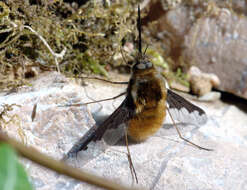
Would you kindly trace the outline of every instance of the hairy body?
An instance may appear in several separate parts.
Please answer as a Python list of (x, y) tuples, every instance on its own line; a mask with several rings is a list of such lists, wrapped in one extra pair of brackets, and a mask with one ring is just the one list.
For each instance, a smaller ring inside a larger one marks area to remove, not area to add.
[(132, 73), (132, 76), (129, 84), (130, 94), (132, 96), (135, 107), (135, 116), (129, 121), (128, 126), (128, 134), (133, 140), (138, 141), (142, 141), (146, 139), (150, 136), (157, 132), (161, 127), (164, 119), (166, 115), (166, 102), (167, 90), (165, 87), (165, 83), (160, 74), (152, 67), (148, 70), (143, 70), (143, 72), (137, 71)]
[[(191, 122), (195, 117), (195, 123), (199, 117), (202, 124), (206, 121), (206, 115), (203, 110), (187, 101), (186, 100), (170, 90), (166, 88), (165, 82), (162, 76), (158, 72), (148, 58), (142, 53), (141, 40), (141, 27), (140, 10), (138, 6), (138, 20), (137, 24), (139, 33), (139, 53), (131, 69), (132, 73), (126, 93), (126, 97), (119, 107), (99, 126), (95, 125), (88, 130), (85, 134), (69, 151), (66, 156), (68, 158), (75, 155), (82, 150), (87, 150), (89, 144), (101, 140), (102, 138), (107, 132), (120, 131), (119, 138), (115, 137), (111, 144), (116, 143), (116, 139), (119, 139), (125, 135), (125, 128), (120, 124), (126, 123), (128, 135), (134, 140), (139, 141), (143, 141), (155, 133), (161, 128), (166, 115), (167, 103), (169, 104), (169, 114), (174, 109), (175, 118), (183, 122), (183, 116), (190, 116), (188, 121)], [(201, 149), (210, 150), (199, 146), (183, 138), (178, 131), (180, 137), (187, 142)]]

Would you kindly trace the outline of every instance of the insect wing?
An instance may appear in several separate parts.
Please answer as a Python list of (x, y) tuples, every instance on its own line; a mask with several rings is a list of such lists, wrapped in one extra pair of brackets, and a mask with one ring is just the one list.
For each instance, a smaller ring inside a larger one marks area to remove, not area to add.
[(167, 101), (168, 107), (173, 118), (174, 119), (180, 122), (184, 123), (197, 125), (201, 125), (206, 123), (207, 119), (206, 113), (200, 108), (196, 106), (177, 94), (169, 89), (168, 90), (167, 97)]
[(86, 132), (79, 140), (70, 150), (64, 158), (64, 160), (74, 157), (78, 154), (80, 161), (82, 160), (81, 164), (85, 164), (89, 161), (93, 159), (102, 153), (111, 145), (115, 144), (124, 136), (125, 132), (125, 123), (129, 121), (133, 116), (134, 111), (128, 107), (129, 101), (129, 97), (126, 97), (122, 104), (99, 126), (95, 125)]

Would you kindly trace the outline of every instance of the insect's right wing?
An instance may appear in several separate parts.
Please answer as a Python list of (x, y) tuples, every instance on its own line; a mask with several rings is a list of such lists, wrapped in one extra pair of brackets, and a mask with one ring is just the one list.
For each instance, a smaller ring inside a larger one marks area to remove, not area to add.
[(195, 105), (191, 103), (185, 99), (169, 89), (168, 88), (167, 97), (167, 101), (168, 107), (173, 118), (178, 121), (184, 123), (192, 124), (197, 125), (201, 125), (206, 123), (207, 119), (206, 113), (202, 109)]
[[(95, 125), (88, 130), (70, 150), (67, 154), (64, 159), (66, 160), (67, 159), (76, 156), (78, 152), (85, 152), (85, 154), (83, 154), (84, 160), (86, 160), (91, 159), (88, 157), (95, 157), (97, 150), (102, 149), (102, 143), (98, 143), (96, 142), (99, 141), (103, 138), (106, 143), (110, 145), (113, 145), (117, 143), (125, 134), (125, 130), (124, 123), (128, 122), (134, 115), (135, 112), (131, 97), (127, 96), (120, 106), (101, 124), (99, 126)], [(97, 147), (96, 148), (96, 143), (97, 143)]]

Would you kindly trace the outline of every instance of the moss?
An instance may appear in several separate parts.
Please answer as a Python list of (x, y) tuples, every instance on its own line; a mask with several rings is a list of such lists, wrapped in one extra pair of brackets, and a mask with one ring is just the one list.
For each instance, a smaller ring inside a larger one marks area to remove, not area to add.
[[(6, 0), (4, 3), (0, 1), (0, 89), (11, 88), (15, 88), (22, 84), (26, 83), (24, 79), (27, 74), (25, 74), (25, 68), (31, 66), (40, 67), (40, 70), (56, 70), (56, 64), (54, 56), (47, 47), (40, 39), (39, 35), (43, 37), (52, 50), (56, 53), (62, 52), (66, 47), (66, 52), (62, 58), (58, 58), (59, 67), (62, 73), (73, 75), (78, 75), (82, 73), (93, 73), (107, 76), (107, 70), (112, 67), (124, 65), (120, 49), (128, 42), (135, 44), (137, 40), (137, 36), (136, 19), (137, 15), (135, 11), (136, 6), (139, 1), (135, 0), (121, 1), (105, 1), (105, 4), (100, 1), (85, 1), (79, 4), (75, 1), (69, 1), (57, 0), (49, 1), (45, 0), (33, 1)], [(143, 25), (143, 44), (151, 44), (146, 53), (151, 57), (153, 62), (164, 69), (169, 70), (168, 65), (173, 65), (175, 61), (169, 60), (169, 49), (164, 49), (164, 44), (150, 37), (150, 34)], [(28, 26), (36, 31), (38, 35), (29, 30), (24, 26)], [(133, 52), (128, 52), (125, 56), (129, 58)], [(145, 16), (144, 10), (141, 17)], [(164, 58), (160, 55), (168, 56)]]
[(19, 117), (16, 115), (10, 115), (10, 113), (14, 108), (15, 107), (19, 107), (19, 105), (15, 104), (4, 104), (0, 105), (0, 129), (5, 127), (10, 123), (13, 122), (15, 122), (15, 119)]
[(171, 86), (172, 82), (174, 82), (174, 81), (184, 86), (189, 87), (190, 87), (190, 84), (188, 79), (188, 75), (186, 73), (182, 72), (182, 71), (179, 67), (176, 72), (166, 71), (168, 72), (162, 72), (163, 75), (167, 80), (170, 86)]
[(120, 62), (113, 59), (114, 55), (119, 53), (123, 39), (130, 35), (136, 30), (135, 26), (136, 14), (134, 9), (136, 1), (127, 1), (124, 3), (114, 3), (105, 5), (101, 2), (89, 1), (83, 4), (77, 4), (76, 1), (71, 3), (60, 0), (48, 1), (46, 0), (30, 1), (8, 0), (4, 3), (0, 1), (0, 70), (1, 76), (12, 76), (6, 83), (23, 78), (25, 74), (15, 72), (21, 72), (23, 68), (31, 65), (40, 66), (41, 70), (45, 68), (56, 69), (55, 64), (54, 57), (37, 35), (24, 26), (28, 26), (35, 30), (38, 34), (44, 38), (54, 52), (60, 52), (66, 47), (66, 52), (64, 56), (58, 60), (61, 72), (67, 72), (76, 74), (84, 72), (91, 72), (99, 74), (108, 75), (105, 66), (109, 64), (114, 65)]
[(161, 55), (157, 50), (150, 48), (148, 48), (146, 52), (146, 54), (150, 56), (151, 57), (151, 61), (157, 66), (161, 67), (166, 70), (169, 70), (169, 66), (167, 62)]
[(10, 123), (14, 124), (14, 125), (18, 126), (18, 127), (17, 131), (20, 138), (23, 143), (26, 143), (26, 136), (22, 128), (20, 123), (20, 119), (18, 115), (16, 114), (11, 114), (11, 111), (13, 111), (15, 107), (20, 107), (20, 105), (14, 104), (4, 104), (0, 105), (0, 132), (2, 128), (4, 128), (8, 127)]

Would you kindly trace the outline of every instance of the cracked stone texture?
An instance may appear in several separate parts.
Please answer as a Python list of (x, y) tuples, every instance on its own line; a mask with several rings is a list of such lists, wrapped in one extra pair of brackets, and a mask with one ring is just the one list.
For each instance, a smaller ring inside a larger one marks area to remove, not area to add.
[[(194, 189), (203, 190), (207, 189), (218, 190), (247, 190), (247, 162), (246, 158), (247, 152), (247, 115), (243, 110), (246, 105), (225, 103), (218, 101), (211, 103), (193, 102), (203, 108), (208, 114), (208, 121), (204, 126), (179, 125), (183, 135), (190, 140), (205, 147), (215, 149), (210, 152), (197, 149), (180, 140), (172, 126), (169, 118), (167, 118), (163, 127), (158, 133), (144, 142), (138, 144), (132, 143), (130, 147), (132, 158), (140, 184), (134, 186), (158, 190), (168, 189), (181, 190)], [(75, 102), (89, 102), (90, 98), (99, 99), (112, 97), (124, 91), (125, 85), (113, 85), (99, 81), (88, 80), (84, 88), (54, 72), (44, 74), (32, 82), (33, 86), (19, 90), (19, 92), (0, 97), (0, 103), (18, 103), (22, 107), (17, 107), (10, 113), (19, 115), (19, 125), (11, 123), (2, 130), (21, 140), (18, 130), (22, 130), (25, 135), (25, 143), (59, 160), (95, 121), (88, 110), (92, 111), (97, 118), (101, 116), (110, 114), (121, 101), (121, 99), (91, 105), (87, 107), (57, 107), (57, 105)], [(80, 161), (80, 157), (70, 160), (74, 166), (85, 169), (100, 176), (104, 176), (117, 182), (129, 185), (133, 185), (127, 158), (124, 153), (127, 148), (120, 143), (108, 148), (106, 152), (95, 158), (83, 166)], [(34, 185), (37, 190), (59, 189), (73, 190), (86, 189), (90, 190), (96, 188), (56, 174), (29, 161), (22, 160)], [(31, 122), (31, 114), (33, 106), (38, 101), (37, 114), (33, 122)], [(113, 79), (128, 81), (128, 77), (114, 74)], [(86, 91), (89, 97), (85, 95)]]

